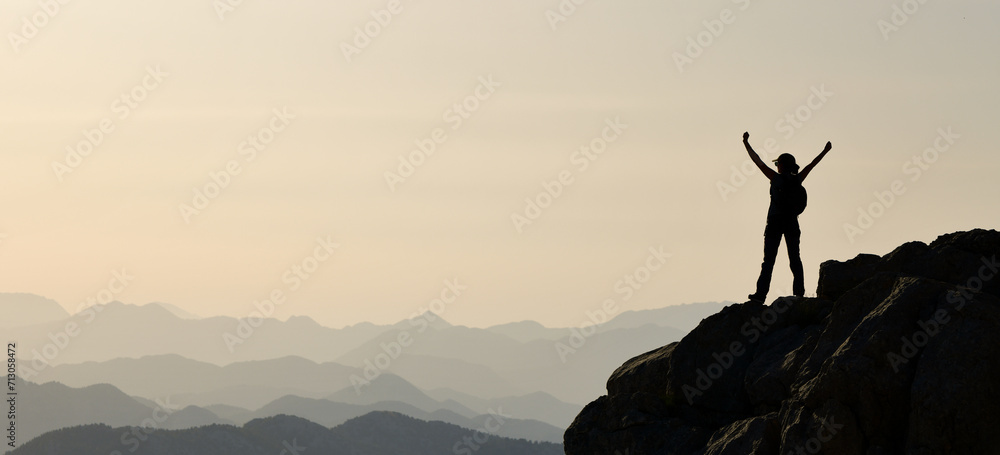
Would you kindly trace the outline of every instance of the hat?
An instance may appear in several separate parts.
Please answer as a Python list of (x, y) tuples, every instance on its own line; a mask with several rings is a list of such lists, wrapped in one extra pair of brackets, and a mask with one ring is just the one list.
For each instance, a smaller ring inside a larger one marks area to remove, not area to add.
[(788, 153), (782, 153), (777, 159), (773, 160), (773, 162), (780, 165), (785, 168), (792, 170), (792, 172), (797, 172), (800, 167), (796, 164), (794, 156)]

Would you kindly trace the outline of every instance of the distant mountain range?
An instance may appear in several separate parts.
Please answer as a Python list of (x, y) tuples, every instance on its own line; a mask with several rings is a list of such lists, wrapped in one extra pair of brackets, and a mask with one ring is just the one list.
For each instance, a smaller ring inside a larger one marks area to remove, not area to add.
[[(436, 420), (466, 428), (479, 428), (496, 412), (509, 417), (498, 435), (557, 443), (587, 398), (603, 392), (605, 378), (624, 360), (681, 338), (689, 327), (723, 307), (724, 303), (702, 303), (623, 313), (593, 328), (548, 328), (530, 320), (482, 329), (451, 325), (439, 317), (427, 324), (414, 324), (409, 319), (393, 325), (360, 324), (340, 329), (326, 328), (303, 316), (283, 320), (265, 319), (249, 333), (238, 330), (246, 321), (225, 317), (201, 318), (170, 304), (154, 303), (138, 306), (115, 302), (70, 316), (52, 300), (26, 294), (0, 295), (0, 305), (6, 304), (10, 314), (21, 314), (18, 327), (0, 327), (3, 337), (17, 341), (20, 373), (31, 382), (24, 382), (19, 440), (64, 427), (99, 423), (114, 426), (144, 425), (166, 402), (172, 409), (154, 424), (160, 429), (183, 429), (213, 425), (237, 425), (281, 414), (295, 415), (330, 428), (375, 411), (393, 411), (423, 420)], [(238, 336), (241, 341), (227, 346), (225, 334)], [(85, 403), (102, 403), (103, 409), (92, 409)]]
[(336, 426), (350, 419), (376, 411), (390, 411), (427, 421), (440, 421), (471, 429), (483, 428), (487, 421), (494, 415), (502, 415), (506, 423), (498, 430), (497, 434), (506, 437), (561, 443), (564, 429), (535, 420), (518, 419), (501, 406), (490, 413), (469, 418), (448, 410), (439, 410), (432, 412), (426, 412), (406, 403), (395, 401), (378, 402), (368, 405), (345, 404), (322, 399), (312, 399), (293, 396), (287, 396), (272, 402), (252, 414), (257, 418), (285, 414), (298, 416), (325, 426)]
[[(55, 383), (38, 384), (18, 380), (16, 388), (16, 422), (17, 438), (22, 444), (46, 432), (61, 428), (99, 422), (115, 426), (140, 425), (144, 420), (153, 418), (153, 409), (130, 397), (111, 385), (104, 384), (92, 385), (78, 389)], [(165, 419), (167, 414), (160, 413)]]
[(227, 404), (244, 408), (255, 409), (281, 396), (292, 394), (320, 398), (350, 385), (349, 377), (358, 370), (332, 362), (319, 364), (303, 358), (291, 356), (268, 360), (231, 363), (223, 367), (174, 355), (157, 355), (134, 359), (124, 358), (107, 361), (55, 366), (42, 370), (33, 381), (56, 381), (75, 387), (104, 382), (112, 384), (128, 394), (150, 398), (170, 396), (175, 402), (185, 405)]
[(429, 413), (444, 408), (466, 417), (486, 413), (489, 408), (502, 406), (518, 418), (539, 420), (564, 429), (579, 409), (578, 405), (563, 402), (543, 392), (536, 392), (526, 396), (510, 396), (485, 399), (444, 388), (436, 389), (441, 398), (432, 398), (405, 380), (390, 373), (382, 373), (359, 393), (350, 383), (349, 375), (364, 373), (335, 363), (318, 364), (304, 359), (293, 357), (262, 361), (242, 362), (221, 367), (171, 355), (57, 366), (42, 371), (36, 379), (43, 381), (57, 381), (73, 387), (84, 387), (92, 384), (111, 383), (128, 395), (152, 398), (168, 398), (177, 406), (194, 405), (207, 408), (213, 405), (227, 405), (232, 412), (226, 418), (240, 424), (253, 417), (251, 412), (283, 396), (292, 395), (308, 398), (322, 398), (350, 404), (370, 404), (383, 401), (401, 401)]
[[(285, 321), (264, 318), (255, 329), (237, 318), (213, 317), (198, 319), (184, 319), (160, 304), (130, 305), (115, 301), (102, 306), (94, 306), (67, 318), (50, 322), (4, 329), (9, 339), (15, 339), (22, 343), (20, 360), (27, 361), (43, 356), (54, 364), (73, 363), (172, 354), (219, 365), (248, 360), (261, 360), (296, 355), (318, 362), (331, 361), (369, 340), (390, 327), (364, 324), (338, 329), (323, 327), (307, 317), (293, 317)], [(68, 323), (76, 324), (74, 330), (67, 330)], [(47, 353), (43, 350), (47, 345), (52, 345)], [(10, 308), (10, 314), (16, 314), (16, 310)]]
[[(110, 360), (117, 358), (136, 358), (148, 355), (176, 354), (188, 358), (219, 365), (248, 360), (262, 360), (294, 355), (322, 363), (351, 357), (352, 352), (386, 332), (409, 331), (416, 341), (426, 333), (453, 330), (486, 338), (489, 334), (518, 343), (567, 339), (572, 333), (570, 328), (547, 328), (531, 320), (479, 329), (451, 325), (439, 318), (426, 329), (406, 321), (391, 325), (360, 324), (338, 329), (322, 326), (306, 316), (294, 316), (285, 321), (266, 317), (255, 329), (240, 319), (220, 316), (200, 318), (171, 304), (153, 303), (139, 306), (115, 302), (91, 307), (71, 316), (54, 301), (31, 294), (0, 294), (0, 310), (4, 310), (5, 318), (0, 327), (12, 339), (17, 339), (29, 350), (23, 352), (29, 354), (55, 342), (52, 338), (67, 332), (66, 323), (75, 323), (79, 332), (69, 337), (69, 345), (61, 348), (49, 361), (55, 364)], [(727, 303), (701, 303), (671, 306), (655, 310), (627, 311), (597, 327), (597, 333), (634, 328), (648, 323), (686, 333), (703, 318), (721, 309)]]
[[(77, 387), (106, 381), (138, 396), (181, 395), (190, 404), (226, 404), (252, 409), (287, 393), (318, 398), (351, 384), (351, 377), (393, 372), (425, 390), (444, 388), (487, 399), (545, 392), (569, 403), (581, 403), (604, 387), (596, 378), (605, 377), (626, 358), (678, 339), (686, 332), (664, 324), (673, 323), (686, 327), (696, 318), (714, 313), (725, 304), (709, 303), (666, 307), (662, 309), (623, 313), (584, 336), (578, 329), (548, 329), (530, 321), (482, 329), (451, 325), (438, 318), (434, 325), (416, 327), (408, 321), (386, 326), (363, 324), (340, 329), (325, 328), (306, 317), (293, 317), (286, 321), (267, 319), (230, 352), (223, 334), (237, 335), (238, 319), (225, 317), (186, 319), (161, 304), (133, 305), (113, 303), (53, 322), (1, 330), (10, 339), (18, 339), (22, 375), (31, 381), (58, 380)], [(59, 374), (50, 365), (83, 364), (72, 374)], [(125, 361), (149, 356), (162, 359), (138, 364)], [(408, 346), (395, 348), (401, 335), (410, 341)], [(279, 359), (285, 364), (254, 364)], [(76, 324), (71, 337), (66, 327), (69, 323)], [(87, 373), (87, 362), (100, 362), (108, 365), (92, 365)], [(184, 359), (197, 360), (199, 364), (184, 363)]]
[[(180, 406), (169, 398), (153, 400), (131, 397), (111, 385), (103, 384), (74, 388), (53, 382), (42, 384), (19, 380), (17, 386), (17, 437), (22, 443), (47, 432), (67, 427), (91, 424), (168, 429), (182, 429), (215, 424), (243, 424), (251, 420), (284, 414), (297, 416), (328, 427), (337, 426), (351, 419), (378, 411), (391, 411), (428, 421), (442, 421), (470, 429), (480, 429), (492, 415), (503, 416), (505, 423), (496, 434), (501, 436), (560, 443), (564, 428), (535, 420), (526, 420), (505, 408), (502, 403), (481, 415), (455, 402), (436, 407), (437, 402), (400, 378), (387, 374), (373, 382), (373, 395), (385, 399), (363, 404), (347, 403), (289, 395), (277, 399), (254, 411), (233, 407), (217, 407)], [(334, 394), (331, 398), (346, 397), (354, 392), (345, 390)], [(421, 403), (423, 408), (408, 403)]]
[[(333, 455), (438, 455), (448, 453), (476, 455), (562, 455), (562, 444), (533, 442), (506, 438), (483, 432), (477, 432), (442, 422), (425, 422), (392, 412), (373, 412), (350, 420), (331, 429), (302, 418), (284, 415), (254, 420), (242, 426), (214, 425), (179, 431), (152, 431), (148, 433), (141, 429), (115, 428), (105, 425), (91, 425), (68, 428), (46, 434), (13, 451), (10, 455), (106, 455), (110, 453), (133, 453), (137, 455), (265, 455), (288, 454)], [(495, 419), (487, 428), (502, 429), (508, 423)]]
[[(706, 317), (720, 310), (733, 302), (702, 302), (664, 307), (659, 309), (637, 310), (624, 311), (611, 320), (597, 327), (598, 333), (619, 329), (625, 329), (637, 327), (647, 324), (674, 328), (686, 333), (695, 328)], [(536, 340), (548, 340), (553, 341), (566, 337), (567, 328), (548, 328), (535, 321), (522, 321), (488, 327), (486, 330), (507, 336), (518, 341), (525, 342)]]

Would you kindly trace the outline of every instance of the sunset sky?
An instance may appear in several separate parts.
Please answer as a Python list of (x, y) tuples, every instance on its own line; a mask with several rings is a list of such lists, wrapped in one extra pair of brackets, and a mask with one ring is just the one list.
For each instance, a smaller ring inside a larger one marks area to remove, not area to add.
[[(745, 301), (758, 275), (768, 192), (767, 178), (748, 166), (741, 138), (743, 131), (767, 162), (788, 151), (804, 166), (831, 140), (834, 148), (805, 182), (810, 204), (800, 219), (807, 294), (814, 294), (819, 263), (866, 253), (884, 254), (907, 240), (931, 241), (942, 233), (1000, 225), (997, 133), (1000, 105), (1000, 3), (984, 0), (799, 2), (655, 0), (361, 1), (198, 0), (104, 1), (11, 0), (0, 5), (2, 108), (0, 186), (0, 291), (44, 294), (71, 310), (102, 293), (123, 269), (132, 278), (110, 290), (125, 303), (167, 302), (202, 316), (246, 316), (276, 288), (288, 297), (273, 316), (307, 315), (333, 328), (360, 322), (392, 323), (412, 316), (455, 280), (466, 287), (443, 314), (452, 323), (481, 327), (529, 318), (550, 326), (578, 325), (610, 298), (624, 311), (703, 301)], [(653, 248), (670, 256), (627, 300), (618, 282), (646, 263)], [(791, 278), (782, 244), (770, 298), (790, 292)], [(423, 160), (418, 148), (435, 151)]]

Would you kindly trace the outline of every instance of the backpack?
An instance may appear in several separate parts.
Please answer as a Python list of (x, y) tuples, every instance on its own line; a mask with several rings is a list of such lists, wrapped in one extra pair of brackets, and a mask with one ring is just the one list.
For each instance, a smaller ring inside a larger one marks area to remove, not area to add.
[(797, 216), (804, 212), (807, 204), (807, 193), (798, 176), (786, 176), (779, 174), (783, 179), (782, 191), (785, 208), (788, 212)]

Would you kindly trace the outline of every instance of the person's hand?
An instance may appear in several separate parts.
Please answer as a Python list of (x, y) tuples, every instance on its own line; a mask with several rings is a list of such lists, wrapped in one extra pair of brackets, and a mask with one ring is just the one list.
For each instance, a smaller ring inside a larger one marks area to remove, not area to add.
[(745, 132), (743, 135), (743, 139), (744, 141), (748, 141), (749, 137), (750, 136), (748, 132)]
[(828, 141), (825, 146), (824, 151), (825, 152), (827, 152), (831, 150), (832, 146), (831, 142)]

